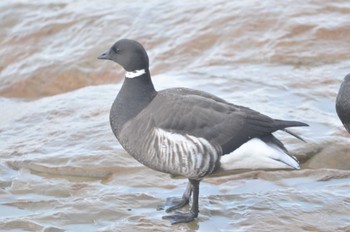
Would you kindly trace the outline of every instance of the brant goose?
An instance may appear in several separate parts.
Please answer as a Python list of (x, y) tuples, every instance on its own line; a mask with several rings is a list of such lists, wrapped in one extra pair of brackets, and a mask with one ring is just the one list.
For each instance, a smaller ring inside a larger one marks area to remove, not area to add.
[(199, 182), (206, 176), (222, 170), (239, 169), (299, 169), (299, 165), (296, 159), (289, 155), (285, 147), (272, 133), (278, 130), (282, 130), (300, 139), (301, 138), (284, 128), (290, 127), (307, 126), (304, 122), (276, 120), (245, 107), (232, 104), (218, 97), (206, 92), (185, 88), (173, 88), (160, 91), (155, 90), (150, 76), (148, 55), (142, 45), (135, 40), (122, 39), (117, 42), (107, 51), (97, 58), (111, 60), (122, 66), (126, 72), (123, 84), (112, 106), (110, 114), (110, 122), (113, 132), (124, 149), (134, 158), (145, 166), (158, 171), (188, 178), (189, 182), (182, 198), (168, 198), (164, 206), (167, 212), (181, 208), (189, 203), (192, 194), (192, 205), (190, 211), (186, 213), (176, 212), (172, 215), (162, 217), (169, 220), (172, 224), (193, 221), (198, 215)]
[(336, 100), (336, 111), (341, 121), (348, 132), (349, 134), (350, 132), (350, 74), (349, 74), (347, 75), (346, 75), (343, 82), (340, 87)]

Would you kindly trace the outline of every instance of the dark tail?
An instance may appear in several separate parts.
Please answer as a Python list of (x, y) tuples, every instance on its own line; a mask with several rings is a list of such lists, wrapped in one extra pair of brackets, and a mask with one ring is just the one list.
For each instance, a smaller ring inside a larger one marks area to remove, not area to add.
[(302, 122), (296, 121), (290, 121), (280, 120), (276, 120), (276, 121), (279, 125), (278, 127), (283, 131), (291, 135), (304, 142), (306, 142), (303, 138), (296, 134), (286, 129), (286, 128), (290, 127), (294, 127), (309, 126), (308, 124)]
[(308, 124), (301, 122), (297, 121), (293, 121), (279, 120), (275, 120), (278, 125), (278, 128), (279, 126), (281, 130), (285, 128), (292, 127), (309, 126)]

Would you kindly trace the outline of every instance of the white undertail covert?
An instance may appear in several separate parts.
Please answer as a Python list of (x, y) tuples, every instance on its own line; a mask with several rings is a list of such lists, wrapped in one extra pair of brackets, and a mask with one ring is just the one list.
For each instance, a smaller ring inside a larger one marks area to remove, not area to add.
[(239, 148), (229, 154), (222, 156), (220, 161), (222, 169), (227, 170), (255, 169), (300, 169), (299, 163), (294, 158), (289, 155), (275, 144), (267, 143), (258, 138), (253, 138), (239, 147)]

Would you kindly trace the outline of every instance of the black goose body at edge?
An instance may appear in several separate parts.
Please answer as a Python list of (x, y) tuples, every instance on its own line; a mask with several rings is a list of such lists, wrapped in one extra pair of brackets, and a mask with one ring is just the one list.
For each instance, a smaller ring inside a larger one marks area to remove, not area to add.
[(339, 118), (347, 131), (350, 133), (350, 74), (349, 74), (345, 76), (344, 80), (341, 85), (336, 98), (336, 111)]

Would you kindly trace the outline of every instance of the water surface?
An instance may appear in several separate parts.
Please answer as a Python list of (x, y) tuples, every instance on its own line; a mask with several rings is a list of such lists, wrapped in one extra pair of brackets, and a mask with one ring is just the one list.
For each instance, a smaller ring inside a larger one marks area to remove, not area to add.
[[(349, 137), (335, 113), (334, 102), (342, 79), (349, 72), (350, 50), (350, 3), (346, 1), (224, 1), (208, 1), (192, 2), (155, 0), (149, 1), (110, 1), (94, 2), (82, 0), (73, 2), (64, 0), (34, 1), (17, 0), (0, 2), (0, 53), (1, 59), (0, 74), (0, 230), (7, 231), (251, 231), (350, 231), (350, 154)], [(154, 83), (157, 89), (182, 86), (208, 91), (234, 103), (250, 107), (275, 118), (298, 120), (308, 123), (311, 127), (292, 129), (308, 141), (304, 143), (284, 133), (275, 133), (301, 161), (303, 169), (299, 171), (255, 171), (206, 179), (201, 183), (199, 219), (191, 223), (172, 226), (160, 218), (166, 213), (155, 209), (169, 196), (181, 195), (187, 184), (185, 179), (173, 179), (167, 175), (147, 169), (132, 159), (117, 142), (109, 127), (109, 110), (123, 80), (123, 70), (113, 63), (100, 61), (95, 58), (120, 38), (131, 38), (140, 41), (148, 51)]]

